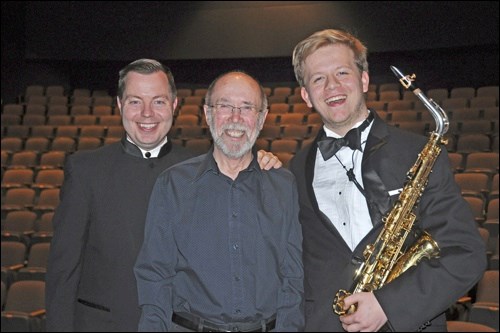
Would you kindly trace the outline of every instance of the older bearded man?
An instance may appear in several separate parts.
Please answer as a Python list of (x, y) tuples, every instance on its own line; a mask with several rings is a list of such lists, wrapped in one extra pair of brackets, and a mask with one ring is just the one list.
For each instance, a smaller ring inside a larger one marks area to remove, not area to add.
[(144, 243), (135, 266), (142, 315), (139, 326), (139, 331), (270, 331), (299, 331), (303, 329), (303, 274), (301, 245), (302, 237), (298, 216), (298, 196), (294, 176), (284, 168), (264, 171), (259, 168), (252, 148), (267, 116), (267, 100), (262, 86), (248, 74), (238, 71), (234, 71), (219, 76), (208, 88), (204, 110), (215, 144), (209, 153), (180, 163), (161, 174), (156, 183), (152, 194), (147, 217)]

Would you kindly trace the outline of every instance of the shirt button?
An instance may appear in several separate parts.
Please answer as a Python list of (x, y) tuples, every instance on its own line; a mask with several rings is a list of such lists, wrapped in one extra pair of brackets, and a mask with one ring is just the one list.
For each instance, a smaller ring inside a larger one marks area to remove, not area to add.
[(234, 312), (237, 314), (241, 313), (241, 310), (240, 309), (236, 309)]
[(232, 212), (232, 217), (237, 217), (237, 212), (232, 211), (234, 212)]
[(235, 278), (234, 276), (235, 281), (240, 281), (240, 278), (236, 276)]
[(238, 250), (239, 249), (239, 245), (238, 244), (234, 244), (233, 247), (234, 250)]

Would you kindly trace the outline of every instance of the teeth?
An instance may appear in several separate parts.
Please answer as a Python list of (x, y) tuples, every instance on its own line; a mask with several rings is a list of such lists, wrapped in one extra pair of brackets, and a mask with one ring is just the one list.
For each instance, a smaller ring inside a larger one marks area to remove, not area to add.
[(142, 128), (147, 129), (151, 129), (155, 127), (156, 125), (156, 123), (141, 123), (138, 125)]
[(233, 130), (230, 130), (226, 131), (227, 135), (231, 136), (232, 137), (240, 137), (244, 135), (244, 132), (243, 131)]
[(347, 96), (345, 95), (337, 95), (339, 96), (335, 96), (330, 98), (325, 101), (327, 103), (335, 102), (337, 101), (346, 99)]

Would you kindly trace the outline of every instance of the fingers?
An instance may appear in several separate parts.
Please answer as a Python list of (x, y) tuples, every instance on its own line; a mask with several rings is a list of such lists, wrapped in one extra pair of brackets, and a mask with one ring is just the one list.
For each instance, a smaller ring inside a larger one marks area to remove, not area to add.
[(273, 155), (273, 156), (270, 161), (270, 162), (274, 163), (271, 166), (276, 169), (281, 168), (283, 164), (282, 163), (279, 159), (278, 157)]
[(360, 326), (355, 317), (353, 312), (353, 314), (340, 316), (339, 319), (341, 321), (343, 329), (349, 332), (355, 332), (360, 330)]
[(344, 308), (346, 309), (353, 305), (357, 304), (357, 310), (350, 314), (340, 317), (340, 320), (344, 329), (349, 332), (358, 331), (378, 331), (387, 321), (387, 317), (384, 312), (373, 293), (367, 292), (361, 292), (349, 296), (344, 299)]
[(361, 295), (363, 294), (357, 293), (349, 295), (345, 298), (344, 299), (344, 304), (343, 302), (344, 310), (348, 310), (351, 306), (356, 304), (361, 299)]
[(272, 168), (276, 168), (275, 169), (282, 167), (282, 163), (277, 156), (273, 154), (270, 152), (266, 152), (266, 155), (269, 159), (268, 166), (269, 164), (269, 169), (266, 170), (268, 170)]
[(269, 170), (272, 168), (278, 168), (282, 167), (282, 162), (273, 154), (269, 152), (267, 152), (263, 150), (259, 150), (257, 153), (257, 157), (259, 165), (260, 165), (261, 169), (265, 170)]

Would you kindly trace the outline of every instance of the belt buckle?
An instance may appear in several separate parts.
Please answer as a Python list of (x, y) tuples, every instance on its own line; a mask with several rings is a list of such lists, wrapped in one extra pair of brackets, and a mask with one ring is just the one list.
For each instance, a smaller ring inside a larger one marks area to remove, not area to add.
[(203, 325), (201, 331), (204, 332), (238, 332), (238, 330), (236, 331), (223, 329), (221, 328), (212, 328), (208, 326)]
[(210, 327), (204, 326), (211, 332), (243, 332), (238, 325), (233, 325), (228, 328), (230, 329), (220, 328), (213, 328), (214, 330), (212, 331)]
[(236, 326), (231, 327), (231, 329), (227, 329), (210, 325), (202, 324), (202, 326), (201, 331), (206, 332), (239, 332), (239, 328)]

